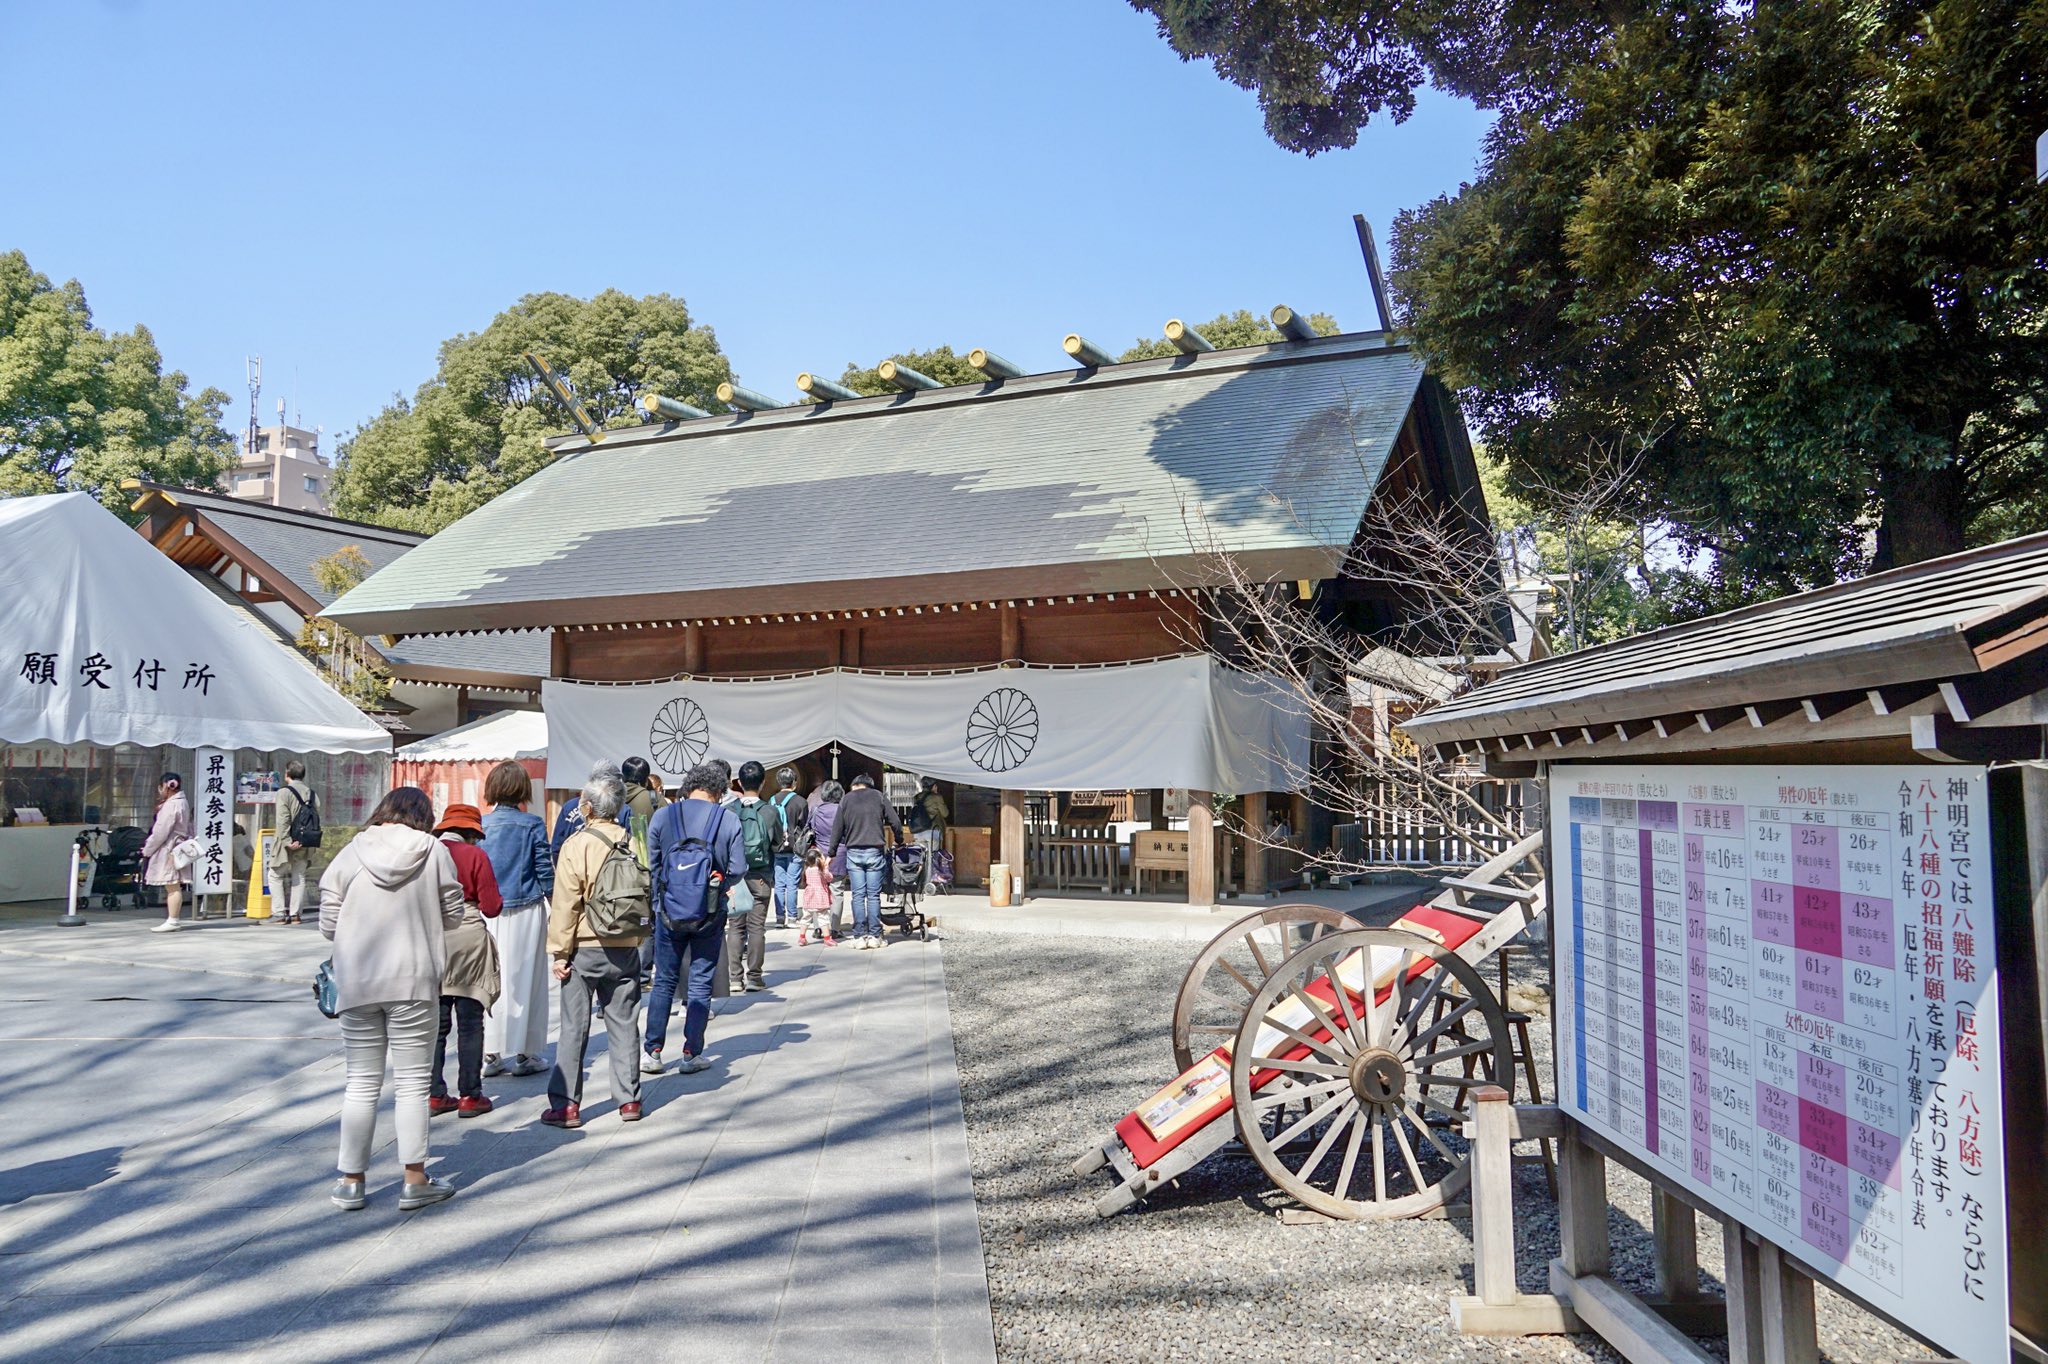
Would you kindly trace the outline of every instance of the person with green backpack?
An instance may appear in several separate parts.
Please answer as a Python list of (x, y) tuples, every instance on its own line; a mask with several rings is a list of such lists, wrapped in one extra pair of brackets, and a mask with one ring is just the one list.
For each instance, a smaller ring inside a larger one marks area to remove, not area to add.
[(726, 954), (734, 992), (767, 989), (764, 972), (766, 927), (772, 899), (776, 852), (783, 840), (780, 818), (774, 806), (762, 799), (761, 790), (767, 772), (761, 762), (749, 760), (740, 767), (738, 777), (741, 795), (732, 807), (738, 818), (747, 864), (744, 881), (753, 903), (743, 912), (735, 908), (728, 918)]
[(607, 1031), (614, 1096), (621, 1121), (638, 1121), (642, 1115), (639, 1072), (640, 1038), (640, 949), (649, 932), (652, 908), (652, 878), (618, 819), (627, 795), (621, 776), (610, 773), (591, 777), (580, 795), (585, 825), (567, 840), (554, 870), (554, 890), (549, 914), (547, 948), (560, 989), (560, 1029), (556, 1063), (548, 1082), (550, 1106), (540, 1118), (545, 1126), (580, 1128), (585, 1062), (594, 1012), (602, 1011)]

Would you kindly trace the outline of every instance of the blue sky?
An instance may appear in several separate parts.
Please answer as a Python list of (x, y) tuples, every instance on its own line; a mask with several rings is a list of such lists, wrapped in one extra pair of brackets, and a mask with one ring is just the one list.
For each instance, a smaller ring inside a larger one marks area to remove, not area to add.
[(1374, 319), (1349, 215), (1366, 212), (1385, 248), (1393, 214), (1471, 178), (1486, 119), (1464, 104), (1427, 95), (1409, 123), (1374, 125), (1353, 151), (1304, 159), (1266, 140), (1253, 98), (1179, 58), (1122, 0), (1033, 0), (1029, 3), (483, 3), (287, 5), (96, 0), (0, 0), (8, 156), (0, 239), (53, 279), (80, 278), (101, 326), (150, 325), (171, 365), (237, 395), (229, 425), (245, 420), (244, 355), (265, 357), (264, 420), (293, 396), (305, 422), (340, 434), (432, 375), (437, 346), (532, 291), (678, 293), (716, 333), (746, 385), (791, 398), (797, 372), (871, 363), (899, 347), (984, 345), (1031, 369), (1057, 368), (1070, 329), (1117, 350), (1168, 320), (1285, 302), (1362, 329)]

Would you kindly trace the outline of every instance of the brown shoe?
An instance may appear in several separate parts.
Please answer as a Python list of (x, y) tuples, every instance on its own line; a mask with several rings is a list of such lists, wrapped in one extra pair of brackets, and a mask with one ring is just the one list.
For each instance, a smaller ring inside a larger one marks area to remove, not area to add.
[(619, 1110), (620, 1119), (624, 1122), (638, 1122), (643, 1116), (643, 1104), (639, 1101), (630, 1101), (620, 1105)]
[(569, 1103), (557, 1108), (550, 1108), (543, 1113), (540, 1120), (543, 1125), (569, 1129), (578, 1128), (582, 1125), (579, 1104)]

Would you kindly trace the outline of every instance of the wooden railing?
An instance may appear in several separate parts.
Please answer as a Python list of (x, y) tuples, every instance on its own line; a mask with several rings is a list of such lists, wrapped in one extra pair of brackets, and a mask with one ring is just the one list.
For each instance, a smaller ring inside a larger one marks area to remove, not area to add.
[(1362, 867), (1459, 867), (1479, 865), (1530, 831), (1532, 825), (1523, 806), (1526, 784), (1520, 781), (1476, 779), (1470, 788), (1474, 801), (1509, 827), (1505, 834), (1475, 814), (1453, 808), (1446, 820), (1442, 802), (1426, 802), (1407, 783), (1377, 782), (1368, 790), (1364, 818), (1354, 824), (1339, 826), (1333, 841), (1339, 861)]

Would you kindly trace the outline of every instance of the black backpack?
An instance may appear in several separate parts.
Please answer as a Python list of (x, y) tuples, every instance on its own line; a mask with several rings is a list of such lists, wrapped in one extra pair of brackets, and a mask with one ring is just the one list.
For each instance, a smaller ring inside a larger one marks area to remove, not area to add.
[(287, 843), (295, 843), (301, 848), (317, 848), (321, 846), (323, 837), (322, 825), (317, 809), (317, 801), (312, 791), (308, 788), (304, 799), (295, 811), (286, 834)]
[(779, 794), (773, 802), (782, 826), (782, 850), (797, 857), (800, 861), (806, 858), (815, 844), (815, 836), (807, 817), (799, 822), (793, 822), (788, 815), (788, 806), (797, 798), (794, 792), (786, 791)]

